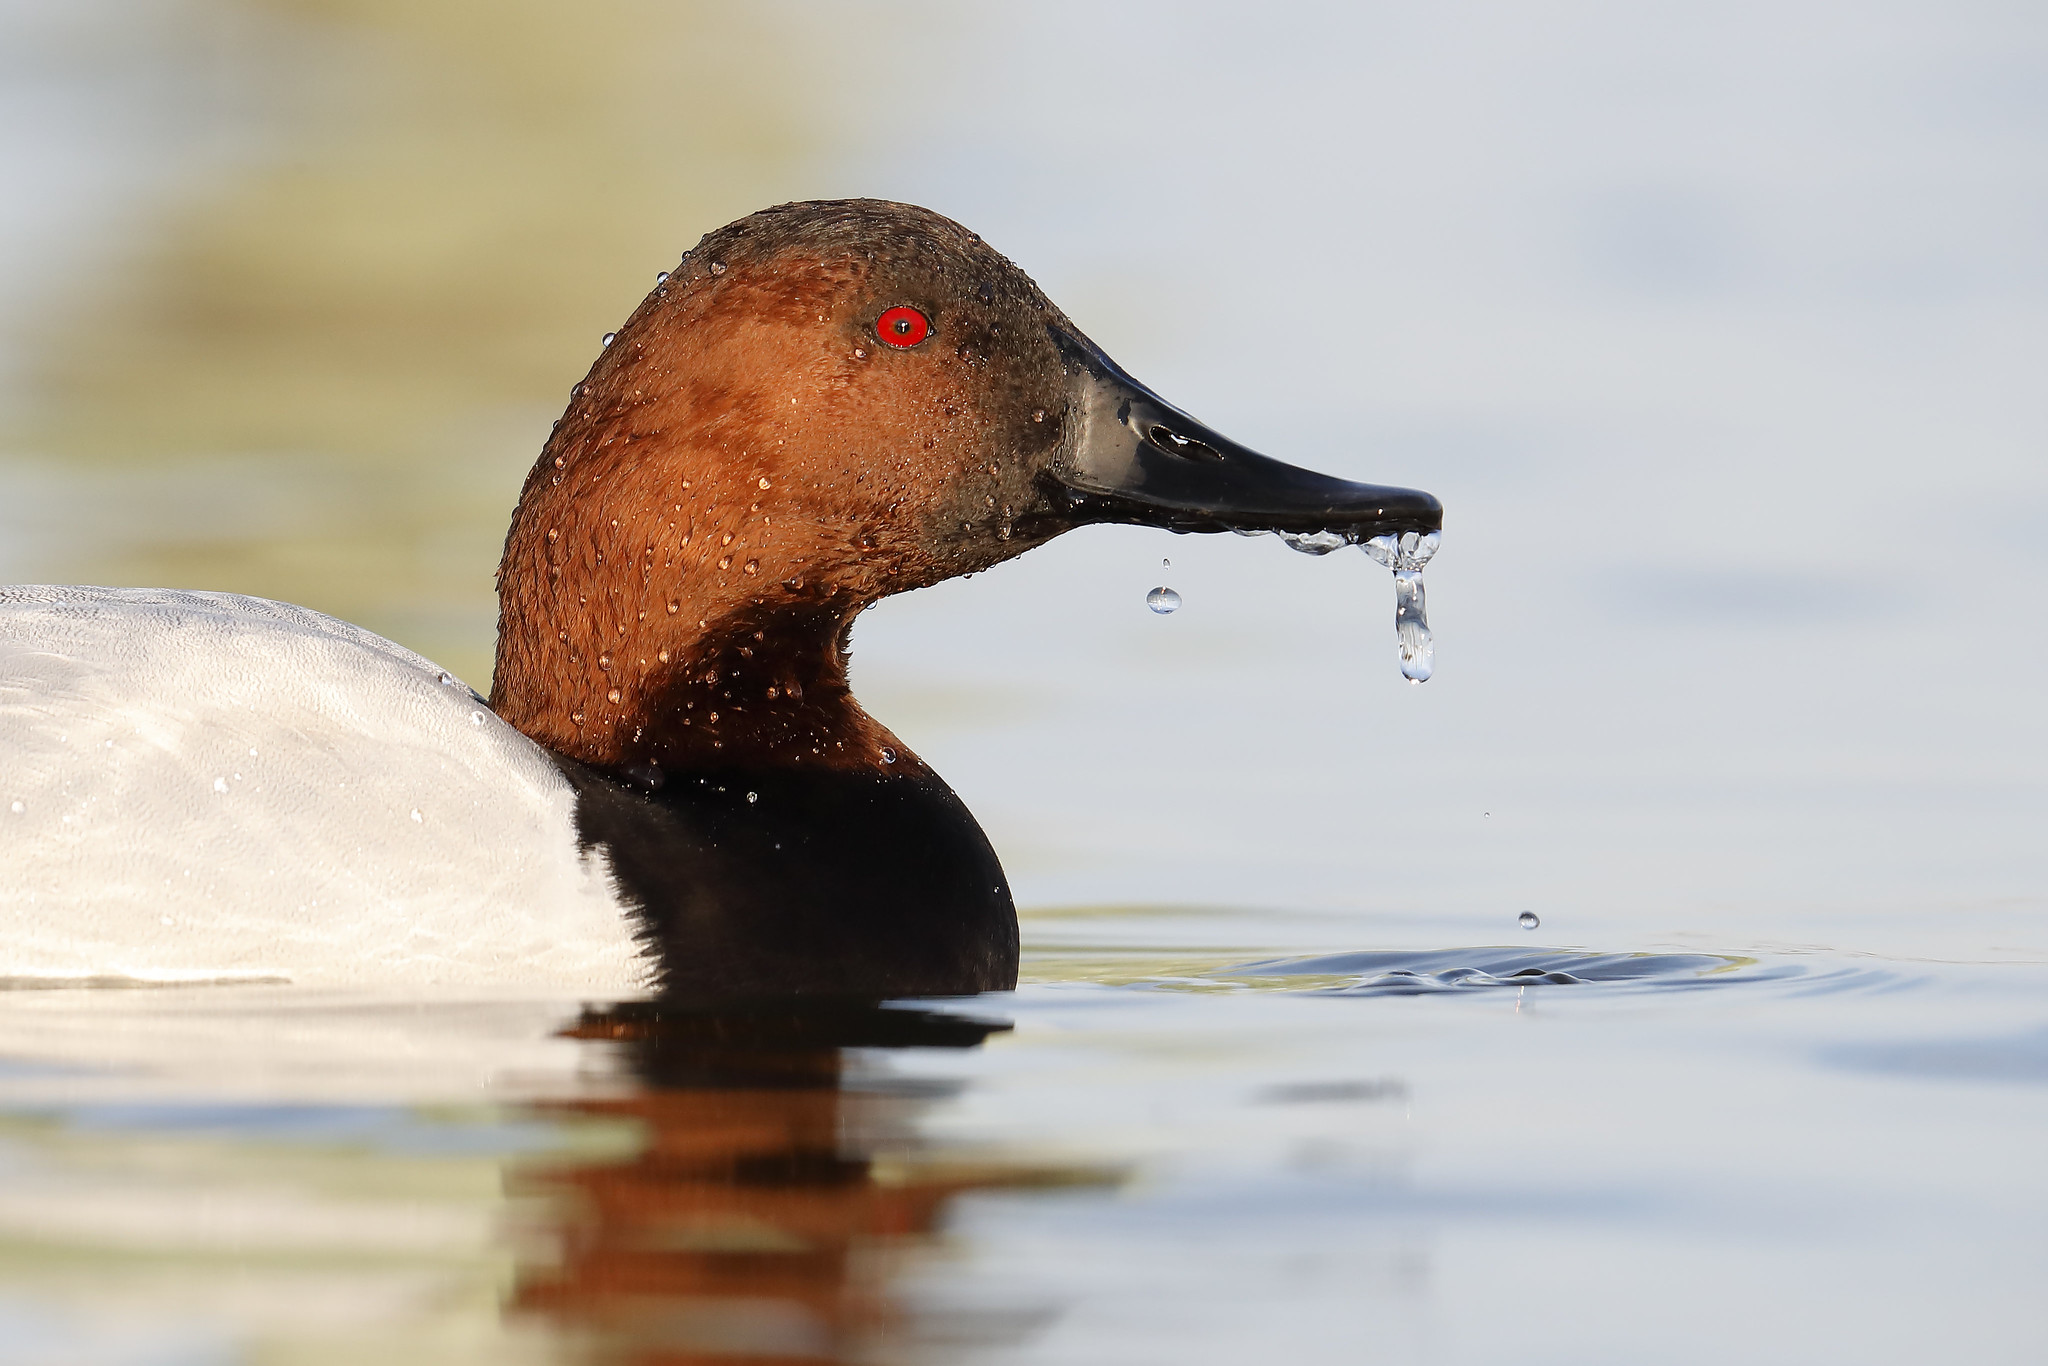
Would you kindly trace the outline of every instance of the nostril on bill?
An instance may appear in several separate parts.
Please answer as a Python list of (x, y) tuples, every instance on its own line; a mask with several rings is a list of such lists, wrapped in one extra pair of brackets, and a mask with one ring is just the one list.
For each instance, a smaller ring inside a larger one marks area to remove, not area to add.
[(1153, 446), (1171, 455), (1186, 459), (1213, 461), (1220, 461), (1224, 458), (1220, 452), (1203, 442), (1178, 434), (1163, 426), (1154, 424), (1147, 430), (1146, 437)]

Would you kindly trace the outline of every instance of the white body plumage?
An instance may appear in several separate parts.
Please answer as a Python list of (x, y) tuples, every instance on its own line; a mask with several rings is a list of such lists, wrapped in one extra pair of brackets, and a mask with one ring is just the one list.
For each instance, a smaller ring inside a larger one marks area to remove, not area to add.
[(283, 980), (312, 985), (548, 986), (616, 996), (643, 991), (652, 972), (602, 855), (578, 849), (574, 791), (545, 751), (499, 719), (461, 683), (407, 649), (305, 608), (234, 595), (131, 588), (0, 587), (0, 978), (18, 983)]

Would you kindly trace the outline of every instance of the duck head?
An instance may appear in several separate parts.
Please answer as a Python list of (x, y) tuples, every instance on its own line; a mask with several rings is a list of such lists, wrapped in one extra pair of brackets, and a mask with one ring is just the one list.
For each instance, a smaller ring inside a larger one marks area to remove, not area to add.
[(855, 615), (880, 598), (987, 568), (1079, 525), (1117, 521), (1185, 530), (1338, 531), (1354, 539), (1441, 526), (1441, 507), (1430, 494), (1332, 479), (1255, 454), (1184, 414), (1119, 368), (1015, 266), (962, 226), (926, 210), (877, 200), (785, 204), (710, 233), (614, 334), (569, 403), (523, 489), (500, 567), (501, 622), (492, 705), (510, 722), (557, 753), (600, 769), (645, 775), (793, 767), (901, 775), (922, 770), (913, 754), (854, 703), (846, 683), (845, 641)]

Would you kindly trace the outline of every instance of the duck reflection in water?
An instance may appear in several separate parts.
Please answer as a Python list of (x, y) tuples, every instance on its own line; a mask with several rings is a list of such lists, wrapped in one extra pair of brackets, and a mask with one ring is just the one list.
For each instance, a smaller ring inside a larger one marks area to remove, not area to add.
[(925, 1010), (836, 1004), (702, 1011), (645, 1003), (585, 1012), (566, 1034), (616, 1044), (634, 1083), (625, 1095), (557, 1104), (555, 1112), (637, 1123), (643, 1136), (635, 1156), (620, 1160), (529, 1167), (514, 1179), (515, 1194), (539, 1198), (553, 1259), (523, 1268), (510, 1304), (513, 1313), (543, 1316), (600, 1360), (639, 1363), (883, 1361), (911, 1345), (1009, 1338), (1029, 1331), (1045, 1309), (1011, 1305), (965, 1317), (917, 1310), (891, 1284), (913, 1253), (938, 1247), (949, 1205), (964, 1192), (1107, 1183), (1115, 1177), (1099, 1171), (951, 1161), (921, 1148), (912, 1128), (919, 1114), (950, 1088), (888, 1076), (869, 1049), (974, 1048), (1009, 1024)]

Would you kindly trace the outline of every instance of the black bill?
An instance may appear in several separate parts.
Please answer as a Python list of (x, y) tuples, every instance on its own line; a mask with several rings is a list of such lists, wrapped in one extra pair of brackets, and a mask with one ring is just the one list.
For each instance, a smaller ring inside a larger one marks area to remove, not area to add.
[(1066, 363), (1071, 400), (1066, 434), (1055, 471), (1078, 521), (1145, 524), (1179, 531), (1336, 532), (1356, 542), (1384, 534), (1441, 529), (1442, 506), (1434, 496), (1420, 490), (1348, 482), (1273, 460), (1225, 438), (1162, 399), (1123, 371), (1087, 339), (1048, 328)]

